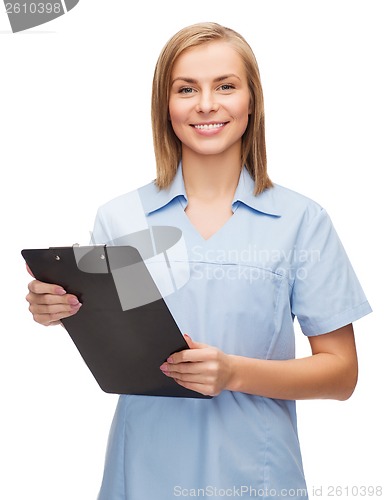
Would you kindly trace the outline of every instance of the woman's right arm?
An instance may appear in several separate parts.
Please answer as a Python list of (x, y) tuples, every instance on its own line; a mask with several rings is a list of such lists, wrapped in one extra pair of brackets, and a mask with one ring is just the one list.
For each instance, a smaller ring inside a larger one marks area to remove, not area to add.
[(25, 298), (29, 303), (29, 309), (33, 316), (33, 319), (40, 324), (47, 326), (60, 324), (60, 320), (73, 315), (77, 313), (81, 306), (76, 296), (69, 294), (59, 285), (45, 283), (37, 280), (33, 280), (28, 285), (29, 292)]
[[(59, 285), (42, 282), (35, 279), (28, 284), (29, 293), (27, 294), (26, 299), (29, 303), (29, 309), (35, 321), (42, 325), (48, 326), (61, 324), (60, 320), (76, 314), (82, 305), (75, 295), (69, 294)], [(96, 218), (94, 228), (92, 235), (92, 245), (99, 243), (111, 241), (113, 239), (107, 230), (108, 226), (99, 208)], [(27, 270), (30, 275), (35, 278), (30, 268), (26, 265)]]

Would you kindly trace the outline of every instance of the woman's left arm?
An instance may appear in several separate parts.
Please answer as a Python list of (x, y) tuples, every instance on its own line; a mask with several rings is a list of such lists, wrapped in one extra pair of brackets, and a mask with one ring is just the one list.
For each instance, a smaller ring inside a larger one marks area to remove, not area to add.
[(195, 342), (187, 336), (185, 337), (190, 349), (173, 354), (161, 367), (164, 374), (173, 378), (182, 386), (206, 395), (216, 396), (223, 390), (237, 391), (271, 398), (295, 400), (308, 399), (328, 399), (347, 400), (352, 394), (357, 383), (358, 365), (353, 328), (351, 323), (330, 333), (309, 337), (313, 355), (304, 358), (287, 360), (266, 360), (226, 354), (216, 348)]

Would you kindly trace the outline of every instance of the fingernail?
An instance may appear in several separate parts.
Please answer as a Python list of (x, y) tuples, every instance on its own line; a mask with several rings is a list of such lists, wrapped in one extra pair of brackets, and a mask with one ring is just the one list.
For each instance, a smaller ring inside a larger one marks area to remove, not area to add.
[(66, 292), (63, 288), (56, 288), (55, 291), (55, 293), (59, 295), (63, 295), (67, 293)]
[(79, 302), (77, 298), (74, 297), (69, 299), (69, 303), (70, 305), (74, 305), (75, 306), (79, 304)]
[(167, 362), (172, 364), (173, 362), (172, 356), (171, 358), (170, 356), (167, 360)]

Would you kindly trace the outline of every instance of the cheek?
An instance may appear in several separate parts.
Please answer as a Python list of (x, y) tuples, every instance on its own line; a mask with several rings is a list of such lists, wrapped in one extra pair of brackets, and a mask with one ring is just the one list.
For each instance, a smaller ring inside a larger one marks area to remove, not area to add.
[(169, 120), (173, 129), (176, 134), (177, 135), (178, 135), (178, 131), (180, 127), (180, 120), (177, 115), (178, 114), (173, 113), (171, 109), (170, 108), (169, 115)]
[(182, 135), (183, 131), (182, 126), (183, 122), (182, 115), (179, 108), (174, 106), (170, 103), (168, 110), (168, 120), (170, 121), (173, 131), (178, 139), (182, 141)]
[(189, 114), (188, 110), (185, 105), (183, 107), (182, 103), (177, 103), (175, 104), (170, 101), (168, 110), (169, 118), (173, 131), (178, 139), (182, 142), (186, 139), (187, 127)]
[(170, 100), (168, 108), (168, 114), (170, 119), (172, 123), (176, 123), (181, 121), (183, 117), (184, 113), (183, 112), (183, 106), (180, 105), (180, 103), (176, 103), (172, 100)]
[(242, 100), (242, 101), (238, 103), (238, 116), (244, 118), (244, 120), (248, 120), (248, 117), (251, 112), (251, 102), (249, 98), (245, 99)]
[(241, 127), (241, 132), (244, 133), (248, 125), (249, 120), (250, 108), (249, 99), (243, 99), (237, 102), (235, 106), (234, 105), (232, 109), (233, 115), (237, 123), (239, 128), (239, 133)]
[(250, 108), (251, 108), (250, 104), (249, 99), (245, 99), (240, 103), (238, 103), (237, 112), (236, 116), (240, 134), (243, 135), (247, 129), (250, 117)]

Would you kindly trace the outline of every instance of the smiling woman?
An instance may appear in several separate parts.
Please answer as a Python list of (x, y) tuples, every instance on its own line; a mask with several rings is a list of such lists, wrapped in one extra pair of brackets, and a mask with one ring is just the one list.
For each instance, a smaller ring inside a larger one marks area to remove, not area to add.
[[(111, 430), (99, 500), (168, 500), (173, 497), (197, 492), (219, 497), (235, 496), (269, 498), (288, 495), (292, 498), (307, 498), (296, 420), (295, 400), (315, 398), (349, 399), (357, 381), (357, 360), (352, 323), (371, 310), (327, 213), (321, 206), (304, 196), (270, 182), (266, 168), (263, 99), (257, 63), (248, 43), (238, 33), (211, 22), (187, 27), (172, 37), (160, 54), (153, 81), (152, 117), (157, 173), (156, 181), (106, 203), (98, 211), (92, 240), (103, 245), (152, 226), (174, 226), (181, 230), (187, 250), (185, 256), (168, 255), (175, 283), (184, 279), (187, 265), (190, 277), (182, 288), (164, 298), (190, 349), (172, 354), (157, 368), (182, 386), (213, 398), (201, 399), (121, 395)], [(77, 299), (54, 285), (33, 281), (29, 285), (30, 310), (37, 322), (47, 325), (77, 313), (80, 307)], [(308, 339), (313, 355), (296, 360), (293, 322), (296, 317)]]
[[(199, 175), (206, 176), (207, 172), (201, 160), (202, 155), (205, 162), (214, 159), (216, 165), (220, 165), (220, 172), (212, 166), (210, 172), (221, 175), (223, 179), (227, 170), (235, 173), (241, 169), (242, 138), (248, 126), (248, 117), (251, 112), (251, 99), (246, 71), (240, 55), (226, 42), (212, 42), (207, 45), (189, 48), (178, 57), (172, 71), (172, 81), (169, 100), (169, 114), (173, 132), (181, 143), (185, 179), (193, 168), (192, 177)], [(207, 191), (204, 199), (196, 198), (192, 179), (189, 180), (187, 193), (189, 201), (186, 211), (191, 221), (207, 239), (233, 215), (229, 207), (234, 191), (212, 193)], [(216, 179), (214, 191), (219, 185)], [(238, 168), (233, 170), (235, 164)]]
[(207, 47), (201, 46), (188, 49), (178, 58), (173, 68), (171, 89), (169, 101), (169, 113), (173, 131), (182, 143), (183, 163), (191, 161), (197, 155), (224, 155), (229, 163), (239, 163), (241, 157), (242, 137), (248, 125), (248, 115), (251, 111), (250, 106), (251, 101), (246, 72), (241, 57), (227, 42), (212, 42)]
[[(156, 184), (161, 188), (168, 187), (174, 177), (181, 158), (181, 143), (174, 130), (168, 112), (165, 116), (163, 110), (169, 106), (172, 93), (172, 88), (176, 78), (181, 78), (179, 90), (184, 94), (193, 94), (193, 84), (197, 84), (197, 78), (192, 77), (189, 69), (186, 74), (176, 73), (175, 66), (180, 64), (180, 58), (195, 49), (201, 53), (215, 51), (211, 45), (221, 44), (224, 49), (231, 52), (231, 62), (235, 65), (228, 70), (231, 65), (227, 64), (223, 55), (216, 52), (218, 60), (207, 61), (205, 78), (211, 75), (217, 88), (222, 88), (223, 92), (230, 92), (229, 88), (231, 84), (236, 88), (240, 85), (248, 91), (249, 104), (248, 117), (243, 116), (248, 122), (241, 141), (241, 154), (240, 163), (244, 165), (255, 180), (255, 193), (260, 193), (272, 185), (267, 173), (264, 125), (264, 101), (258, 65), (252, 49), (239, 33), (214, 23), (203, 23), (187, 27), (175, 34), (164, 47), (159, 57), (154, 73), (152, 99), (152, 123), (157, 172)], [(235, 82), (226, 82), (226, 78), (235, 78)], [(244, 79), (240, 82), (240, 74)], [(238, 75), (233, 69), (238, 69)]]

